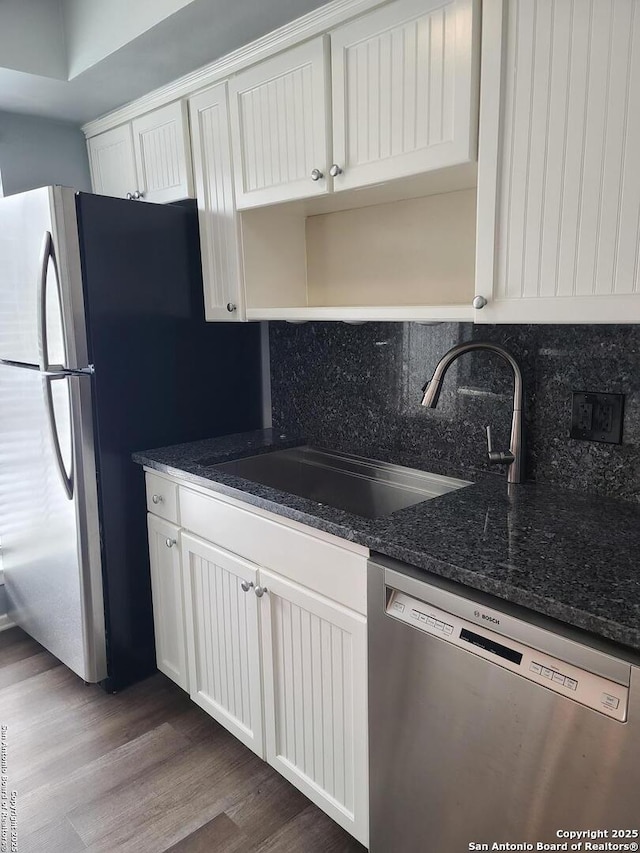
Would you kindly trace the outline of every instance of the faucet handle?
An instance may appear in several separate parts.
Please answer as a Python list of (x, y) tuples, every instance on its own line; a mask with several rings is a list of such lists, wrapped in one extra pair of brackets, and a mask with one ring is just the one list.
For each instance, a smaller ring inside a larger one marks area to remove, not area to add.
[(487, 424), (486, 431), (487, 439), (488, 461), (492, 464), (510, 464), (514, 462), (515, 456), (511, 451), (494, 451), (493, 448), (491, 427)]
[(491, 458), (493, 451), (492, 439), (491, 426), (487, 424), (486, 428), (487, 446), (488, 454), (489, 458)]

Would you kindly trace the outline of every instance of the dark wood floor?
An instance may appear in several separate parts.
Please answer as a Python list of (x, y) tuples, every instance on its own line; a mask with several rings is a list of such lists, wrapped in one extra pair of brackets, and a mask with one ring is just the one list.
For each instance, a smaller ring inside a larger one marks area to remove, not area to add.
[(114, 696), (105, 695), (97, 686), (88, 686), (16, 627), (0, 634), (0, 723), (6, 726), (8, 789), (17, 791), (18, 853), (75, 853), (79, 851), (133, 851), (137, 853), (319, 853), (361, 853), (365, 849), (308, 801), (298, 791), (191, 702), (179, 688), (159, 674)]

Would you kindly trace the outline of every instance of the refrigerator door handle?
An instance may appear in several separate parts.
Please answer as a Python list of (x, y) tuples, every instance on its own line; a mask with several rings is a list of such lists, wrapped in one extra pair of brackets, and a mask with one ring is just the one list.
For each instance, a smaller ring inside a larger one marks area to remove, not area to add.
[(0, 365), (20, 369), (26, 369), (41, 373), (41, 375), (53, 378), (62, 378), (68, 376), (92, 376), (95, 372), (95, 367), (91, 364), (84, 368), (66, 368), (60, 365), (50, 365), (47, 371), (42, 370), (39, 365), (11, 360), (4, 359), (0, 359)]
[[(51, 261), (55, 277), (60, 318), (62, 329), (65, 364), (68, 363), (67, 344), (67, 332), (62, 304), (62, 293), (57, 261), (51, 232), (47, 231), (44, 236), (41, 252), (40, 274), (38, 282), (37, 309), (38, 337), (38, 345), (40, 369), (44, 372), (51, 372), (52, 368), (49, 361), (47, 322), (47, 289), (49, 261)], [(60, 367), (56, 365), (56, 372), (60, 371)]]
[[(75, 488), (75, 476), (72, 451), (69, 473), (67, 471), (61, 449), (55, 414), (51, 383), (53, 381), (67, 378), (66, 374), (61, 373), (56, 375), (43, 375), (42, 379), (47, 417), (58, 471), (68, 499), (73, 501)], [(71, 400), (69, 395), (69, 415), (71, 421)]]

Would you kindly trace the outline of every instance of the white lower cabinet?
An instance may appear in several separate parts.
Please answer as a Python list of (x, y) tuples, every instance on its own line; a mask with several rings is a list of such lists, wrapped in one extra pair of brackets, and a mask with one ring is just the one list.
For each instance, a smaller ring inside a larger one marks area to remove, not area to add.
[(179, 546), (180, 530), (177, 526), (154, 515), (148, 514), (149, 549), (157, 668), (185, 690), (189, 690), (183, 599), (183, 588)]
[(257, 577), (257, 568), (246, 561), (185, 532), (182, 537), (182, 551), (185, 586), (185, 611), (187, 630), (191, 698), (247, 746), (263, 757), (263, 747), (260, 650), (258, 623), (258, 600), (254, 593)]
[[(368, 750), (366, 569), (368, 551), (305, 528), (278, 521), (277, 517), (235, 505), (173, 482), (178, 494), (171, 518), (182, 526), (149, 514), (149, 536), (158, 668), (189, 692), (191, 699), (292, 783), (342, 827), (366, 845), (368, 841)], [(147, 472), (149, 507), (158, 507), (153, 498), (163, 497), (162, 509), (170, 512), (170, 482), (156, 473)], [(209, 537), (220, 539), (220, 545), (208, 541)]]
[(267, 761), (338, 823), (366, 845), (368, 837), (367, 679), (366, 618), (274, 573), (260, 569), (260, 585), (267, 588), (261, 600), (261, 624), (264, 678), (264, 701), (266, 755)]

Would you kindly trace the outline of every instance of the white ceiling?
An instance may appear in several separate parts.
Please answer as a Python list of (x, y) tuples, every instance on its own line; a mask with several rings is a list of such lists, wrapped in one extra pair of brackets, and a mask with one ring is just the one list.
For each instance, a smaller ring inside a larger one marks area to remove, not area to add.
[(260, 36), (324, 4), (324, 0), (159, 0), (0, 0), (0, 109), (82, 123), (109, 111), (206, 64)]

